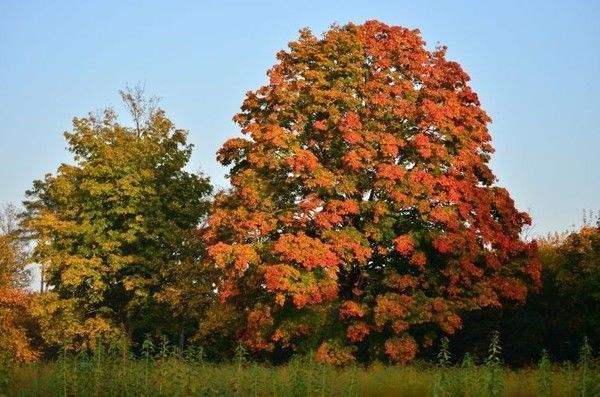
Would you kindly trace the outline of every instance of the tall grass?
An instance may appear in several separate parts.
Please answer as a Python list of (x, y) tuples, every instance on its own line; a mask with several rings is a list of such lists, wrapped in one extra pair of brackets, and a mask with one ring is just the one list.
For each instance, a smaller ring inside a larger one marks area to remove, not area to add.
[(367, 366), (353, 366), (337, 368), (319, 364), (309, 357), (295, 357), (285, 366), (272, 366), (249, 361), (247, 353), (241, 346), (230, 363), (207, 363), (201, 347), (182, 352), (161, 342), (156, 346), (151, 342), (144, 343), (140, 357), (134, 357), (125, 349), (99, 347), (94, 353), (68, 354), (64, 352), (51, 362), (19, 366), (6, 367), (0, 380), (0, 395), (15, 396), (230, 396), (308, 396), (312, 397), (343, 396), (351, 397), (360, 396), (512, 396), (574, 396), (583, 397), (600, 395), (600, 368), (593, 358), (588, 343), (584, 341), (578, 364), (552, 365), (547, 355), (543, 355), (537, 368), (511, 370), (503, 366), (500, 360), (499, 335), (494, 335), (487, 358), (478, 366), (469, 354), (458, 364), (453, 364), (447, 340), (442, 342), (437, 363), (418, 362), (407, 366), (394, 366), (377, 363)]
[(503, 371), (501, 367), (501, 356), (500, 335), (498, 331), (494, 331), (492, 334), (487, 357), (485, 363), (486, 374), (485, 379), (485, 385), (488, 397), (500, 397), (505, 395), (504, 380)]

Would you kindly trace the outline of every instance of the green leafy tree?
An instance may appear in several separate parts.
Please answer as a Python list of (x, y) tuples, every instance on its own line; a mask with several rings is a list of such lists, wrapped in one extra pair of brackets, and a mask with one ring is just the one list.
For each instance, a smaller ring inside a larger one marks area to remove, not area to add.
[(35, 182), (28, 193), (26, 225), (35, 239), (34, 257), (42, 266), (48, 292), (42, 295), (35, 311), (41, 322), (45, 341), (74, 349), (92, 348), (96, 337), (138, 339), (146, 332), (171, 333), (174, 324), (181, 329), (192, 320), (167, 308), (175, 301), (162, 298), (163, 286), (178, 285), (182, 268), (190, 267), (202, 251), (200, 239), (196, 237), (197, 228), (207, 211), (211, 187), (206, 177), (188, 172), (184, 169), (190, 158), (192, 145), (187, 143), (187, 132), (175, 127), (162, 110), (154, 106), (155, 101), (145, 99), (141, 87), (120, 93), (134, 120), (134, 127), (121, 125), (113, 109), (106, 109), (102, 114), (73, 119), (73, 131), (65, 132), (69, 150), (74, 156), (75, 164), (62, 164), (55, 173)]
[(567, 336), (562, 340), (563, 344), (568, 341), (572, 350), (576, 349), (582, 336), (588, 336), (591, 344), (595, 347), (600, 345), (600, 275), (600, 227), (583, 226), (578, 232), (569, 234), (565, 239), (554, 244), (546, 243), (542, 245), (541, 257), (548, 272), (555, 286), (557, 295), (553, 299), (558, 300), (562, 310), (553, 315), (558, 317), (558, 324)]

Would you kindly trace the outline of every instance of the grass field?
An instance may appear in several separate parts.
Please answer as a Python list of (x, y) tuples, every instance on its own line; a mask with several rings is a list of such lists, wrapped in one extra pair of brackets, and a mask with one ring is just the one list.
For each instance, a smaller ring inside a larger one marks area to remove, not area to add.
[(248, 362), (241, 357), (232, 363), (212, 365), (196, 355), (165, 354), (151, 357), (147, 356), (135, 359), (127, 354), (97, 353), (93, 355), (62, 356), (56, 361), (3, 368), (1, 389), (7, 396), (283, 396), (507, 396), (600, 396), (600, 372), (594, 363), (551, 365), (547, 360), (535, 368), (512, 370), (490, 363), (475, 365), (469, 358), (451, 367), (419, 362), (406, 366), (393, 366), (375, 363), (367, 367), (359, 366), (336, 368), (318, 364), (306, 358), (297, 358), (282, 367)]

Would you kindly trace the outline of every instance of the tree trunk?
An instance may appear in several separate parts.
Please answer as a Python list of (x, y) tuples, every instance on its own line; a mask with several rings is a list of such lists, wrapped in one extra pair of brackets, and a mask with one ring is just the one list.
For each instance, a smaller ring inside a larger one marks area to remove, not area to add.
[(180, 352), (183, 352), (184, 348), (185, 340), (185, 332), (183, 326), (182, 327), (179, 336), (179, 344), (178, 344)]
[(43, 294), (44, 292), (44, 279), (45, 267), (44, 263), (41, 263), (40, 266), (40, 293)]

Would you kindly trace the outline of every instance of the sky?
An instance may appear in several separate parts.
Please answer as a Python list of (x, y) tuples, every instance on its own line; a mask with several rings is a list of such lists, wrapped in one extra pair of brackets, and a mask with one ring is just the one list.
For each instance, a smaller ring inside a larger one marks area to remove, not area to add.
[(231, 118), (238, 111), (246, 92), (267, 83), (266, 72), (275, 62), (275, 54), (297, 38), (299, 28), (308, 27), (319, 35), (335, 22), (340, 24), (377, 19), (387, 24), (419, 29), (430, 50), (438, 44), (448, 45), (448, 58), (461, 64), (472, 79), (471, 84), (493, 121), (490, 129), (496, 151), (490, 163), (501, 185), (508, 189), (520, 210), (530, 211), (534, 224), (530, 232), (533, 236), (569, 229), (581, 224), (583, 210), (600, 211), (600, 1), (304, 1), (300, 2), (284, 1), (40, 1), (0, 0), (0, 203), (20, 203), (33, 181), (55, 171), (60, 163), (72, 161), (62, 134), (71, 127), (72, 118), (110, 106), (125, 114), (117, 91), (142, 81), (147, 93), (161, 98), (160, 104), (178, 127), (189, 130), (189, 141), (196, 146), (188, 169), (209, 175), (216, 186), (227, 187), (226, 170), (216, 162), (215, 153), (226, 139), (240, 135)]

